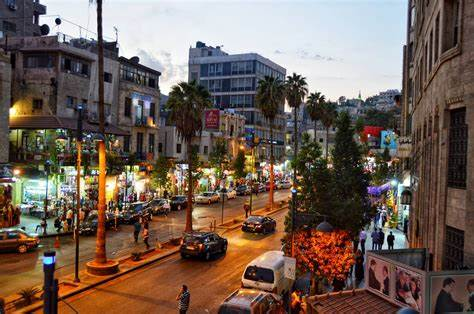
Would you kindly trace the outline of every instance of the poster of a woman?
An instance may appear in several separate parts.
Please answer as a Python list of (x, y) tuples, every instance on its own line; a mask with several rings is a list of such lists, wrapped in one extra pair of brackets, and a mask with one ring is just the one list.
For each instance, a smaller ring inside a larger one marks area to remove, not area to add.
[(368, 260), (369, 265), (368, 276), (368, 282), (369, 288), (376, 291), (376, 292), (384, 294), (385, 296), (389, 296), (390, 278), (390, 269), (391, 271), (390, 265), (381, 259), (376, 258), (371, 255)]
[(422, 295), (422, 280), (421, 275), (407, 269), (397, 266), (395, 269), (396, 280), (395, 289), (395, 299), (399, 302), (407, 305), (421, 312), (422, 310), (422, 304), (423, 300)]

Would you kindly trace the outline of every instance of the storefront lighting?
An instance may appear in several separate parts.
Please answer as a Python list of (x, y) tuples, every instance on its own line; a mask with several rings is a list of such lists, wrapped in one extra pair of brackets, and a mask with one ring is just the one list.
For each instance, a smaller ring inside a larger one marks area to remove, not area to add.
[(21, 174), (21, 170), (19, 169), (14, 169), (13, 172), (14, 176), (19, 176)]
[(64, 133), (60, 133), (56, 139), (57, 142), (61, 143), (65, 143), (67, 140), (67, 138)]
[(392, 179), (391, 182), (392, 187), (396, 187), (398, 184), (398, 180), (396, 179)]
[(9, 113), (10, 117), (13, 117), (17, 115), (18, 114), (15, 105), (13, 108), (12, 106), (9, 110)]

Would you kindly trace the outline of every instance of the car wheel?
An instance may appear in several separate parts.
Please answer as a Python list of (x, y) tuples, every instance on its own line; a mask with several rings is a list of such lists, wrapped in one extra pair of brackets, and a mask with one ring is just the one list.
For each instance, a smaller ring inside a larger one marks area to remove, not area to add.
[(18, 252), (21, 253), (22, 253), (22, 254), (27, 252), (27, 246), (23, 244), (24, 245), (20, 245), (18, 248)]
[(211, 259), (211, 253), (212, 252), (208, 251), (205, 253), (205, 260), (208, 261)]
[(186, 259), (188, 256), (186, 254), (182, 253), (181, 252), (181, 257), (182, 259)]

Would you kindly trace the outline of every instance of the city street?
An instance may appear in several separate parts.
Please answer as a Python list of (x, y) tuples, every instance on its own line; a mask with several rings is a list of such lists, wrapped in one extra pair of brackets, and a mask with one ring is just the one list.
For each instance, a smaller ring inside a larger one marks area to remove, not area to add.
[(59, 312), (64, 314), (77, 313), (177, 313), (177, 302), (175, 298), (182, 284), (188, 285), (191, 295), (191, 300), (189, 313), (216, 313), (219, 305), (231, 292), (239, 288), (241, 275), (247, 263), (262, 253), (269, 250), (279, 250), (281, 246), (280, 240), (283, 236), (283, 223), (287, 211), (281, 211), (273, 216), (277, 221), (277, 232), (269, 235), (261, 235), (245, 234), (238, 230), (233, 231), (223, 234), (229, 241), (227, 255), (214, 258), (211, 262), (189, 259), (183, 261), (178, 253), (164, 260), (107, 283), (80, 295), (66, 300), (75, 311), (61, 301), (59, 305)]
[[(22, 255), (17, 253), (0, 253), (0, 296), (5, 296), (16, 293), (23, 288), (34, 286), (42, 283), (43, 277), (42, 262), (41, 258), (44, 251), (51, 249), (55, 250), (57, 255), (57, 277), (74, 272), (75, 243), (71, 236), (61, 236), (59, 249), (54, 248), (54, 238), (45, 238), (41, 240), (40, 248)], [(133, 242), (133, 226), (121, 225), (118, 231), (111, 230), (107, 232), (107, 253), (109, 258), (118, 258), (127, 255), (136, 250), (144, 250), (145, 246), (140, 236), (138, 245)], [(154, 217), (150, 227), (150, 244), (154, 245), (155, 241), (166, 241), (171, 238), (181, 236), (185, 222), (185, 211), (173, 212), (167, 217)], [(221, 217), (221, 203), (217, 203), (210, 206), (195, 206), (193, 212), (193, 223), (195, 229), (208, 228), (215, 218), (219, 225)], [(85, 266), (85, 262), (93, 259), (95, 250), (95, 236), (82, 236), (80, 240), (80, 266), (82, 270)], [(224, 221), (228, 220), (237, 216), (243, 215), (243, 204), (249, 197), (239, 196), (235, 199), (225, 202)], [(254, 209), (264, 208), (268, 201), (268, 193), (262, 193), (254, 197)], [(289, 190), (275, 191), (275, 203), (288, 198)]]

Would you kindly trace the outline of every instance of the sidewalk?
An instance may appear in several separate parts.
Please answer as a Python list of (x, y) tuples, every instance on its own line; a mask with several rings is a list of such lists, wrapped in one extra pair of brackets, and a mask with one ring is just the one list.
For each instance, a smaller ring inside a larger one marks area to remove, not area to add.
[(72, 233), (70, 232), (64, 232), (62, 229), (60, 233), (58, 233), (54, 227), (54, 223), (55, 217), (47, 219), (47, 231), (46, 235), (43, 234), (43, 230), (40, 226), (37, 230), (36, 227), (41, 224), (41, 219), (32, 216), (24, 215), (22, 214), (20, 218), (20, 223), (17, 227), (24, 227), (26, 232), (33, 233), (37, 233), (40, 237), (47, 236), (66, 235)]

